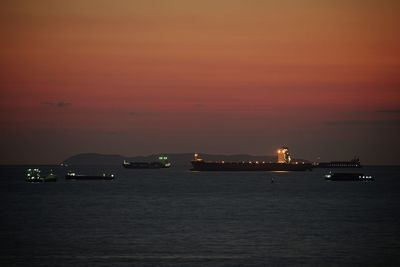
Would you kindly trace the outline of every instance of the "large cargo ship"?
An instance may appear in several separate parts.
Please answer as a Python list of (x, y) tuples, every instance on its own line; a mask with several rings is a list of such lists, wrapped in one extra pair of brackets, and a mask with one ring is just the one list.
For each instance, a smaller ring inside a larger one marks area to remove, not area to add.
[(327, 162), (315, 163), (317, 164), (313, 167), (322, 168), (361, 168), (362, 166), (359, 159), (359, 158), (356, 158), (356, 157), (349, 161), (335, 161)]
[(129, 162), (125, 160), (123, 163), (123, 167), (130, 169), (152, 169), (167, 168), (171, 167), (171, 163), (169, 162), (168, 157), (164, 156), (161, 156), (157, 159), (159, 159), (159, 161), (149, 162)]
[(299, 162), (292, 162), (291, 157), (289, 151), (287, 147), (282, 147), (277, 151), (278, 155), (278, 159), (277, 162), (253, 161), (228, 162), (224, 161), (205, 161), (199, 157), (199, 154), (195, 153), (194, 158), (191, 162), (192, 164), (192, 171), (304, 171), (309, 170), (311, 171), (313, 167), (311, 163)]

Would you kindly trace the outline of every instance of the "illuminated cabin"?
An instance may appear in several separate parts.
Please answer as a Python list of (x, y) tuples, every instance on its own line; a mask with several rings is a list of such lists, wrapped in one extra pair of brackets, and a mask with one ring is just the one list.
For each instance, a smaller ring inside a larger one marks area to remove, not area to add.
[(198, 153), (194, 153), (194, 161), (203, 161), (203, 160)]
[(277, 162), (280, 163), (287, 163), (287, 164), (291, 163), (291, 157), (289, 153), (288, 147), (283, 147), (279, 149), (278, 148), (277, 155), (278, 153), (278, 158)]

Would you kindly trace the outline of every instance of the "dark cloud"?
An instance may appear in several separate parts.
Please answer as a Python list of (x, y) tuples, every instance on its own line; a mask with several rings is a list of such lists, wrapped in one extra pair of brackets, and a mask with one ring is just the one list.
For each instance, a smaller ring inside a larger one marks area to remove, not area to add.
[(387, 109), (383, 110), (376, 110), (376, 112), (381, 113), (400, 113), (400, 109)]
[(400, 119), (395, 119), (397, 120), (347, 120), (329, 121), (323, 122), (323, 124), (333, 126), (400, 126)]
[(101, 135), (116, 135), (120, 134), (119, 132), (115, 131), (97, 131), (96, 133), (100, 134)]
[(71, 105), (71, 103), (62, 101), (57, 101), (59, 102), (44, 102), (41, 104), (48, 106), (59, 108), (65, 108)]

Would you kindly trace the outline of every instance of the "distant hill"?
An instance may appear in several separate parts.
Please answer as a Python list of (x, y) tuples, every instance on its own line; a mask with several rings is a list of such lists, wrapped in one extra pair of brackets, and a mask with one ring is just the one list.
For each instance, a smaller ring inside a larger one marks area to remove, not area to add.
[[(122, 164), (124, 160), (131, 161), (153, 161), (157, 160), (160, 155), (166, 155), (173, 164), (181, 166), (190, 165), (190, 162), (193, 158), (193, 153), (170, 153), (156, 154), (145, 156), (126, 157), (121, 155), (113, 154), (83, 153), (69, 157), (63, 161), (69, 165), (118, 165)], [(276, 162), (276, 156), (266, 155), (262, 156), (258, 156), (243, 154), (232, 155), (212, 154), (200, 154), (204, 160), (215, 161), (222, 161), (220, 160), (229, 161), (267, 161)], [(295, 160), (301, 161), (305, 161), (307, 160), (297, 159)]]

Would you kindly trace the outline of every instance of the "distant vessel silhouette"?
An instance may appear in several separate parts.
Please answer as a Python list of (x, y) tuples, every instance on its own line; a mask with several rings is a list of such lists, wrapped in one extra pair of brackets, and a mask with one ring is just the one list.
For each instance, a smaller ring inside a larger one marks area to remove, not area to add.
[(304, 171), (309, 170), (311, 171), (313, 167), (311, 163), (299, 162), (292, 162), (292, 160), (287, 147), (282, 147), (277, 151), (278, 155), (278, 159), (277, 162), (253, 161), (230, 162), (220, 161), (205, 161), (200, 158), (199, 154), (195, 153), (194, 158), (191, 162), (192, 166), (192, 171)]
[(342, 173), (338, 172), (340, 173), (330, 173), (324, 176), (326, 180), (335, 181), (372, 181), (374, 180), (372, 176), (370, 175), (365, 175), (362, 173)]
[(356, 157), (349, 161), (336, 161), (326, 162), (316, 163), (314, 167), (319, 168), (361, 168), (362, 166), (360, 162), (359, 158)]
[(152, 169), (169, 168), (171, 167), (171, 163), (169, 162), (168, 157), (164, 156), (161, 156), (157, 159), (159, 159), (159, 161), (147, 162), (129, 162), (125, 160), (123, 163), (123, 167), (130, 169)]
[(104, 173), (100, 175), (92, 175), (78, 174), (74, 172), (71, 171), (66, 174), (65, 179), (74, 180), (112, 180), (116, 177), (112, 174), (108, 174)]

